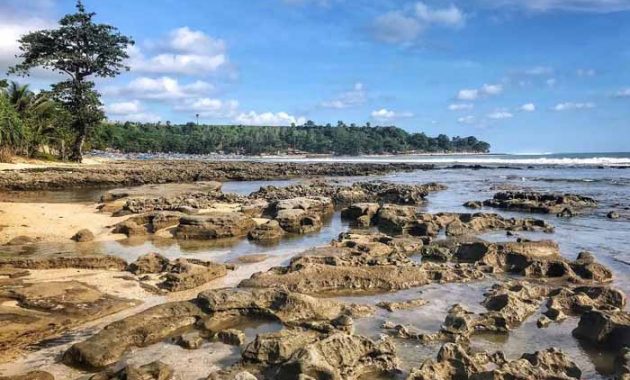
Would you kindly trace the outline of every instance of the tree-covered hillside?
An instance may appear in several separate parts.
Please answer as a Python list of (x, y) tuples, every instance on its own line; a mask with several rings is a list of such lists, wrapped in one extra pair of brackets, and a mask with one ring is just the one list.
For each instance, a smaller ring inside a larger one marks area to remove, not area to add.
[(184, 125), (123, 123), (104, 123), (95, 128), (90, 139), (92, 148), (99, 149), (113, 148), (125, 152), (173, 152), (193, 154), (224, 153), (253, 154), (270, 154), (296, 152), (344, 155), (422, 152), (489, 152), (490, 145), (473, 137), (449, 137), (442, 134), (436, 137), (429, 137), (423, 133), (409, 133), (402, 129), (390, 126), (380, 127), (347, 125), (340, 121), (336, 126), (318, 126), (311, 122), (301, 126), (280, 127), (266, 126), (214, 126), (189, 123)]

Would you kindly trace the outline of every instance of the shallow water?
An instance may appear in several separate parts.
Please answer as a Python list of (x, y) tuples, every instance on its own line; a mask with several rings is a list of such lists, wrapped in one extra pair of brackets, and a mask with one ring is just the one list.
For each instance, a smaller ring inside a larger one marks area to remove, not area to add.
[[(393, 174), (368, 178), (404, 183), (440, 182), (449, 186), (448, 190), (431, 194), (422, 209), (431, 212), (445, 211), (472, 212), (461, 205), (466, 201), (488, 199), (501, 187), (572, 193), (595, 197), (601, 204), (597, 209), (569, 219), (549, 215), (529, 214), (485, 209), (481, 211), (499, 213), (506, 216), (542, 218), (557, 226), (554, 234), (521, 232), (517, 235), (533, 239), (552, 239), (559, 243), (563, 255), (572, 259), (582, 250), (591, 251), (599, 261), (613, 270), (615, 277), (613, 285), (630, 294), (630, 234), (630, 169), (574, 167), (535, 167), (537, 168), (476, 170), (468, 169), (445, 169)], [(229, 275), (222, 286), (232, 286), (255, 270), (263, 270), (288, 260), (291, 256), (308, 248), (326, 244), (348, 228), (336, 212), (319, 233), (289, 237), (272, 246), (259, 245), (244, 239), (219, 242), (191, 242), (168, 239), (130, 239), (93, 243), (32, 245), (23, 254), (65, 251), (112, 254), (131, 261), (148, 252), (158, 252), (170, 258), (191, 257), (222, 262), (234, 261), (240, 256), (263, 253), (273, 258), (254, 265), (242, 264), (243, 270)], [(377, 338), (383, 331), (380, 327), (385, 320), (413, 326), (423, 332), (436, 332), (451, 304), (460, 303), (473, 311), (480, 312), (486, 310), (480, 305), (484, 291), (493, 284), (493, 280), (463, 284), (433, 285), (392, 293), (356, 297), (336, 297), (348, 302), (375, 304), (382, 300), (426, 299), (430, 303), (417, 309), (388, 312), (379, 308), (374, 317), (358, 319), (354, 324), (358, 333)], [(534, 325), (539, 314), (534, 314), (509, 335), (493, 335), (475, 336), (472, 348), (490, 351), (503, 350), (509, 358), (515, 358), (526, 352), (531, 352), (553, 346), (562, 348), (583, 371), (583, 378), (605, 378), (610, 372), (611, 358), (609, 354), (583, 346), (570, 335), (577, 322), (577, 318), (570, 318), (559, 324), (552, 324), (548, 329), (539, 329)], [(201, 350), (188, 351), (166, 342), (133, 351), (127, 358), (141, 364), (161, 357), (192, 376), (205, 375), (216, 365), (229, 364), (238, 358), (238, 349), (209, 341)], [(396, 339), (404, 370), (408, 370), (428, 358), (434, 358), (441, 344), (421, 345), (416, 342)], [(81, 190), (76, 192), (42, 193), (36, 196), (37, 201), (64, 202), (94, 202), (103, 190)], [(285, 186), (296, 181), (258, 181), (254, 182), (228, 182), (223, 185), (223, 191), (247, 194), (265, 185)], [(493, 232), (479, 236), (494, 241), (514, 240), (503, 232)], [(607, 219), (605, 214), (614, 208), (623, 216), (617, 220)], [(344, 183), (367, 178), (335, 178)], [(67, 336), (70, 341), (81, 337)], [(255, 334), (255, 328), (248, 333)]]

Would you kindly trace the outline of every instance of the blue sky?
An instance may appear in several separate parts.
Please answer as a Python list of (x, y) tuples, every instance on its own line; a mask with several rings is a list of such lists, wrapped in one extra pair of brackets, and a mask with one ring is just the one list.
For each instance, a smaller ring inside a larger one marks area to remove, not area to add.
[[(355, 124), (396, 125), (410, 131), (464, 136), (474, 135), (491, 143), (495, 152), (530, 153), (537, 152), (630, 151), (630, 0), (469, 0), (465, 1), (269, 0), (178, 0), (84, 0), (87, 9), (97, 12), (97, 21), (113, 24), (137, 42), (130, 51), (132, 71), (115, 79), (97, 80), (110, 120), (122, 120), (187, 122), (199, 113), (201, 122), (212, 123), (283, 125), (307, 120), (334, 124), (339, 120)], [(15, 62), (15, 37), (29, 30), (52, 26), (60, 16), (73, 10), (74, 0), (0, 0), (0, 70)], [(56, 77), (38, 71), (28, 80), (35, 87), (45, 87)]]

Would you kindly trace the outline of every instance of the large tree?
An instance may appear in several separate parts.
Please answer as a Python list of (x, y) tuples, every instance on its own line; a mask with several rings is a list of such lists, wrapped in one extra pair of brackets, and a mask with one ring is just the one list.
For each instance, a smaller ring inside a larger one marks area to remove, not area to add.
[(29, 33), (19, 39), (22, 62), (9, 69), (10, 74), (28, 75), (31, 69), (41, 67), (66, 75), (68, 79), (52, 86), (52, 95), (61, 103), (71, 116), (71, 126), (76, 134), (70, 159), (80, 162), (82, 158), (82, 148), (89, 130), (105, 117), (101, 109), (100, 95), (96, 90), (91, 77), (113, 77), (130, 68), (123, 63), (127, 57), (126, 48), (134, 43), (132, 39), (119, 33), (115, 27), (104, 24), (97, 24), (92, 20), (96, 13), (87, 12), (80, 0), (76, 4), (77, 11), (62, 18), (57, 29), (43, 30)]

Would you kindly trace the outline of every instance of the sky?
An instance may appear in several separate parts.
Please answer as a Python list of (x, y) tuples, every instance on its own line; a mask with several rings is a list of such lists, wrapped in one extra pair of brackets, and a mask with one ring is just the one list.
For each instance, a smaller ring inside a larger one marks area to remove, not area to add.
[[(130, 71), (114, 78), (96, 80), (109, 120), (185, 123), (198, 117), (201, 124), (286, 125), (312, 120), (319, 124), (343, 122), (377, 126), (396, 125), (408, 131), (455, 136), (475, 136), (491, 143), (493, 152), (522, 153), (630, 151), (630, 0), (469, 0), (465, 1), (337, 0), (83, 0), (87, 9), (97, 13), (95, 21), (111, 24), (137, 42), (128, 49)], [(74, 11), (74, 0), (0, 0), (0, 74), (17, 61), (19, 35), (34, 30), (53, 27), (60, 16)], [(11, 78), (40, 89), (59, 79), (57, 75), (37, 69), (29, 78)]]

